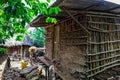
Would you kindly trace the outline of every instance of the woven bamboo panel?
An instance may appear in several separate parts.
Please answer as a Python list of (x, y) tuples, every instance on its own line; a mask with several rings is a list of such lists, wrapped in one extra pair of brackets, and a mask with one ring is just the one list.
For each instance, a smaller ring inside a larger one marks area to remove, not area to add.
[[(86, 70), (87, 74), (86, 72), (88, 78), (91, 79), (97, 74), (104, 71), (105, 70), (116, 65), (120, 58), (120, 18), (115, 16), (103, 15), (85, 14), (83, 15), (79, 14), (75, 16), (74, 16), (78, 21), (88, 29), (91, 34), (90, 36), (79, 26), (74, 22), (71, 18), (66, 20), (61, 23), (61, 50), (63, 51), (67, 51), (65, 50), (67, 49), (71, 46), (76, 46), (76, 48), (79, 48), (82, 52), (83, 53), (79, 53), (79, 58), (81, 57), (85, 57), (81, 55), (86, 54), (86, 59), (82, 59), (86, 61), (86, 65), (88, 66)], [(73, 51), (71, 52), (75, 54), (75, 52)], [(63, 45), (64, 43), (65, 45)], [(66, 48), (64, 47), (66, 46)], [(64, 52), (66, 53), (68, 52)], [(77, 60), (76, 62), (78, 62)], [(79, 63), (81, 63), (80, 61)], [(74, 57), (75, 59), (75, 56)], [(84, 61), (83, 62), (84, 64)], [(75, 66), (74, 67), (75, 69)]]
[(103, 15), (86, 15), (87, 19), (87, 25), (88, 29), (91, 33), (91, 36), (89, 36), (88, 43), (88, 55), (87, 53), (88, 59), (87, 63), (89, 67), (87, 71), (88, 75), (89, 78), (93, 77), (97, 74), (103, 71), (112, 67), (117, 64), (120, 59), (120, 19), (119, 17)]
[[(120, 19), (119, 17), (114, 15), (100, 14), (95, 14), (91, 13), (91, 14), (88, 13), (84, 14), (80, 13), (74, 16), (76, 20), (78, 20), (90, 33), (90, 35), (86, 34), (88, 33), (83, 29), (71, 18), (66, 19), (58, 24), (57, 24), (60, 29), (59, 32), (59, 43), (56, 43), (60, 45), (58, 46), (59, 50), (56, 57), (56, 55), (55, 54), (54, 58), (59, 58), (62, 65), (63, 69), (65, 66), (66, 70), (67, 71), (63, 70), (63, 72), (68, 72), (69, 75), (73, 76), (75, 80), (79, 78), (80, 79), (85, 79), (87, 74), (87, 78), (91, 80), (91, 79), (95, 78), (96, 75), (104, 71), (113, 67), (117, 66), (119, 61), (120, 61)], [(46, 41), (46, 42), (50, 44), (47, 44), (48, 52), (52, 54), (53, 40), (53, 35), (55, 38), (53, 31), (54, 31), (51, 26), (51, 29), (48, 29)]]

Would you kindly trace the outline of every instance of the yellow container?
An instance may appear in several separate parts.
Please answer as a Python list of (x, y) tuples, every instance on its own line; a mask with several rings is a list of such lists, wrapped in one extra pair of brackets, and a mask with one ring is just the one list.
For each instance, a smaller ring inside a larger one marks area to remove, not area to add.
[(25, 69), (27, 66), (27, 62), (23, 61), (21, 63), (21, 69)]

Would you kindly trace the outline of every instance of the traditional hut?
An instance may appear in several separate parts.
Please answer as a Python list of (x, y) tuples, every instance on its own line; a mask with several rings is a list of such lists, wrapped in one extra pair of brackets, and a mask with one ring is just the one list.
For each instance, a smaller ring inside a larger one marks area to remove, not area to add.
[(32, 41), (28, 35), (26, 35), (25, 39), (22, 41), (17, 41), (13, 39), (9, 40), (8, 39), (5, 43), (6, 48), (7, 46), (7, 51), (8, 55), (11, 55), (15, 53), (16, 54), (20, 54), (22, 58), (24, 58), (24, 54), (29, 52), (28, 51), (28, 50), (31, 45), (32, 47), (33, 42), (32, 44)]
[[(60, 80), (106, 80), (110, 77), (115, 77), (120, 75), (120, 24), (120, 5), (106, 1), (107, 0), (57, 0), (53, 5), (57, 5), (62, 8), (62, 12), (57, 15), (51, 15), (59, 20), (57, 24), (46, 24), (45, 21), (45, 17), (47, 16), (43, 16), (39, 15), (36, 19), (31, 22), (31, 26), (37, 27), (38, 26), (45, 26), (46, 30), (46, 54), (45, 56), (53, 62), (55, 66), (55, 70), (56, 76), (59, 76)], [(42, 61), (45, 62), (45, 61), (46, 60)]]

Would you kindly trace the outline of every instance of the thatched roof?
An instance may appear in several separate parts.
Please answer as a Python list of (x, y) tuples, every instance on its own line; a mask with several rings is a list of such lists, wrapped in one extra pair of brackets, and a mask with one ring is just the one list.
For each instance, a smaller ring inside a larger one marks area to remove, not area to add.
[(27, 34), (25, 38), (23, 41), (16, 41), (14, 38), (6, 40), (5, 44), (3, 45), (9, 47), (14, 46), (25, 45), (30, 46), (34, 45), (33, 44), (32, 40)]
[[(117, 15), (119, 15), (120, 13), (120, 5), (118, 4), (113, 3), (106, 0), (56, 0), (56, 2), (51, 6), (60, 6), (58, 7), (62, 8), (62, 12), (57, 15), (52, 15), (52, 16), (57, 18), (59, 20), (63, 20), (68, 16), (65, 12), (64, 9), (71, 11), (71, 12), (76, 11), (76, 12), (81, 11), (87, 11), (91, 12), (89, 11), (98, 12), (102, 12), (111, 13)], [(42, 16), (40, 15), (30, 23), (30, 26), (35, 27), (41, 27), (49, 25), (50, 24), (46, 24), (45, 21), (46, 16)]]

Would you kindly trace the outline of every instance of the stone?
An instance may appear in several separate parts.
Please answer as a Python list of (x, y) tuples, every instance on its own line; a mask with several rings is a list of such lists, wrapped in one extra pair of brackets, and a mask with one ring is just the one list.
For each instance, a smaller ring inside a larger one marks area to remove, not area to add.
[(21, 77), (17, 69), (11, 68), (7, 70), (6, 71), (4, 75), (3, 74), (3, 79), (1, 80), (27, 80), (25, 78)]
[(30, 73), (31, 71), (38, 68), (37, 66), (31, 66), (33, 67), (28, 67), (20, 71), (21, 76), (22, 75)]

